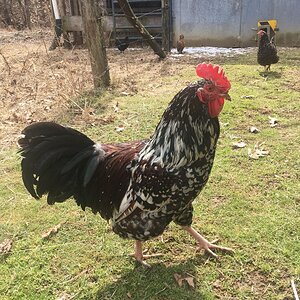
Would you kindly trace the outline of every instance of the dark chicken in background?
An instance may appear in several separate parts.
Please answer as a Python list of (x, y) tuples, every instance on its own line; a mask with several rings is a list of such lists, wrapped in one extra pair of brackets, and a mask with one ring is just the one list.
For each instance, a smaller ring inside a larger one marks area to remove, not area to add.
[(266, 32), (264, 30), (260, 30), (257, 34), (258, 34), (259, 42), (258, 47), (257, 60), (259, 64), (265, 67), (265, 71), (269, 71), (270, 69), (271, 64), (276, 64), (279, 60), (279, 56), (278, 58), (276, 46), (273, 39), (270, 41), (268, 36)]
[(49, 122), (41, 122), (30, 125), (23, 130), (23, 136), (19, 141), (22, 158), (22, 174), (24, 185), (34, 198), (38, 199), (48, 193), (47, 202), (51, 204), (64, 201), (72, 196), (82, 209), (90, 207), (94, 213), (99, 213), (105, 220), (111, 220), (113, 231), (122, 237), (135, 240), (135, 259), (145, 265), (141, 242), (162, 234), (168, 224), (172, 221), (179, 225), (196, 239), (199, 249), (204, 249), (212, 255), (216, 256), (212, 250), (217, 249), (231, 251), (231, 249), (212, 244), (191, 227), (193, 215), (192, 202), (198, 195), (208, 180), (213, 163), (220, 130), (218, 116), (224, 104), (224, 99), (230, 99), (228, 92), (231, 84), (220, 67), (209, 64), (199, 64), (196, 69), (197, 74), (204, 79), (188, 85), (175, 96), (165, 111), (150, 140), (113, 144), (97, 144), (83, 134), (73, 129)]
[(182, 54), (183, 52), (184, 46), (185, 48), (184, 35), (181, 34), (179, 37), (179, 40), (177, 42), (177, 50), (179, 54)]
[(129, 45), (129, 37), (124, 37), (126, 38), (122, 40), (118, 40), (117, 38), (116, 42), (116, 46), (118, 49), (119, 50), (123, 53), (128, 47)]

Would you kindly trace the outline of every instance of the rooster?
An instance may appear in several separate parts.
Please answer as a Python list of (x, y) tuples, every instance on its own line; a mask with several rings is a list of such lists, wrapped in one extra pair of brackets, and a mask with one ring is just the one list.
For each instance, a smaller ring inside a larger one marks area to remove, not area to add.
[(79, 131), (50, 122), (41, 122), (29, 125), (22, 132), (22, 136), (18, 141), (22, 158), (21, 165), (24, 185), (30, 194), (38, 200), (46, 193), (48, 205), (73, 197), (78, 205), (83, 209), (90, 207), (94, 213), (99, 213), (105, 220), (111, 220), (112, 230), (121, 237), (135, 240), (135, 259), (146, 267), (145, 257), (142, 250), (142, 242), (162, 234), (172, 220), (196, 239), (199, 249), (204, 249), (215, 257), (214, 249), (229, 251), (232, 249), (212, 244), (191, 227), (193, 214), (192, 202), (204, 187), (209, 177), (213, 163), (220, 130), (218, 116), (224, 104), (224, 99), (230, 99), (228, 94), (230, 83), (221, 67), (203, 63), (197, 66), (196, 71), (201, 80), (187, 86), (174, 97), (165, 111), (151, 138), (147, 140), (115, 144), (97, 144)]
[(273, 40), (274, 39), (269, 40), (269, 38), (267, 34), (264, 30), (261, 30), (257, 33), (259, 37), (259, 44), (258, 49), (257, 60), (259, 64), (265, 67), (265, 71), (269, 71), (270, 69), (271, 64), (276, 64), (279, 60), (279, 56), (278, 58), (276, 46)]
[(183, 52), (184, 46), (185, 48), (184, 35), (181, 34), (179, 37), (179, 40), (177, 42), (177, 49), (178, 53), (182, 54)]

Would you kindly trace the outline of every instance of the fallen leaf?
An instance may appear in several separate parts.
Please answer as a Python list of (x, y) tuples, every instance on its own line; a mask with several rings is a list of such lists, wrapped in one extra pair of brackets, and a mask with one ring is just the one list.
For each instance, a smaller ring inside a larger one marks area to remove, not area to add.
[(269, 118), (270, 127), (276, 127), (278, 124), (278, 120), (276, 118), (270, 117)]
[(116, 129), (114, 129), (118, 132), (120, 132), (124, 131), (125, 128), (122, 126), (118, 126), (120, 127), (116, 127)]
[(9, 253), (12, 247), (12, 245), (13, 241), (9, 239), (5, 239), (0, 245), (0, 255), (4, 255)]
[(127, 297), (131, 299), (132, 297), (131, 293), (129, 291), (127, 294)]
[(60, 295), (59, 296), (57, 299), (58, 300), (67, 300), (72, 299), (71, 295), (68, 294), (64, 292), (65, 293), (63, 293)]
[(258, 133), (259, 131), (255, 126), (251, 126), (249, 129), (250, 132), (253, 133)]
[(194, 290), (195, 286), (194, 279), (196, 278), (190, 277), (185, 277), (184, 280), (188, 283), (189, 287), (193, 288)]
[(242, 98), (240, 99), (253, 99), (254, 97), (254, 95), (244, 95), (240, 97)]
[(232, 140), (233, 140), (236, 139), (234, 140), (239, 139), (240, 141), (241, 137), (233, 134), (229, 134), (229, 138)]
[(195, 288), (195, 284), (194, 282), (195, 278), (192, 276), (185, 275), (181, 275), (177, 273), (176, 274), (175, 272), (174, 277), (176, 281), (180, 288), (181, 287), (182, 287), (184, 280), (188, 285), (189, 287), (194, 289)]
[(226, 123), (220, 122), (221, 126), (225, 127), (229, 125), (229, 123), (227, 121)]
[(183, 279), (181, 275), (177, 273), (176, 274), (175, 272), (174, 277), (176, 281), (180, 288), (181, 286), (182, 288), (183, 280)]
[(248, 155), (250, 159), (254, 159), (256, 160), (267, 155), (269, 155), (269, 151), (265, 150), (263, 146), (263, 143), (257, 143), (254, 147), (254, 149), (253, 150), (249, 148), (248, 149)]
[(47, 239), (51, 237), (58, 232), (61, 226), (61, 223), (59, 224), (54, 227), (50, 229), (46, 232), (42, 234), (42, 237), (43, 239)]
[(119, 104), (118, 101), (114, 107), (114, 112), (117, 113), (119, 112)]
[(241, 142), (234, 143), (232, 144), (232, 148), (235, 149), (245, 148), (247, 144), (245, 142), (241, 141)]

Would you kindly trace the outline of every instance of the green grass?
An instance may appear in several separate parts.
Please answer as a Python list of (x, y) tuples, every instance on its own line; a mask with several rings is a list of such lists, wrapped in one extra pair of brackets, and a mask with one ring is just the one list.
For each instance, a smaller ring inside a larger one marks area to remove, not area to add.
[[(261, 76), (255, 61), (255, 53), (245, 56), (233, 58), (215, 59), (214, 62), (222, 64), (232, 83), (231, 95), (233, 102), (227, 102), (219, 119), (222, 123), (221, 134), (214, 166), (209, 182), (195, 203), (194, 226), (209, 239), (221, 238), (222, 244), (236, 249), (235, 255), (220, 254), (218, 261), (200, 253), (195, 255), (195, 242), (172, 223), (162, 238), (144, 243), (151, 253), (162, 253), (164, 256), (151, 259), (152, 269), (148, 270), (138, 266), (126, 255), (132, 252), (133, 241), (123, 240), (111, 232), (109, 224), (89, 211), (83, 212), (70, 200), (63, 204), (48, 206), (44, 199), (36, 201), (29, 197), (21, 182), (19, 160), (15, 148), (2, 150), (0, 154), (1, 163), (0, 200), (0, 243), (5, 239), (13, 239), (13, 245), (10, 253), (0, 258), (0, 299), (57, 299), (65, 294), (74, 299), (229, 299), (293, 299), (290, 281), (294, 277), (300, 293), (300, 187), (299, 183), (300, 165), (299, 145), (300, 141), (299, 114), (300, 87), (299, 83), (300, 49), (281, 50), (281, 62), (272, 67), (273, 71), (266, 77)], [(162, 84), (152, 90), (142, 89), (133, 96), (122, 97), (112, 90), (103, 94), (102, 98), (91, 97), (90, 103), (103, 118), (111, 114), (111, 106), (118, 101), (120, 109), (111, 122), (97, 126), (88, 125), (75, 126), (97, 141), (113, 142), (144, 138), (151, 135), (165, 107), (175, 93), (188, 82), (195, 79), (193, 64), (182, 64), (179, 73), (159, 78)], [(248, 158), (247, 147), (252, 148), (257, 143), (263, 143), (270, 155), (253, 161)], [(192, 289), (186, 285), (179, 287), (174, 278), (174, 273), (189, 274), (195, 278), (196, 288)], [(47, 241), (42, 239), (42, 234), (61, 223), (61, 229)], [(245, 149), (233, 150), (232, 143), (240, 140), (246, 141), (247, 145)], [(279, 119), (279, 125), (273, 129), (269, 125), (269, 116)], [(260, 129), (259, 134), (252, 134), (247, 130), (252, 125)], [(122, 133), (117, 133), (115, 128), (122, 125), (126, 128)], [(63, 117), (71, 123), (72, 115)], [(107, 109), (98, 103), (105, 101)], [(251, 99), (244, 99), (245, 95), (251, 95)]]

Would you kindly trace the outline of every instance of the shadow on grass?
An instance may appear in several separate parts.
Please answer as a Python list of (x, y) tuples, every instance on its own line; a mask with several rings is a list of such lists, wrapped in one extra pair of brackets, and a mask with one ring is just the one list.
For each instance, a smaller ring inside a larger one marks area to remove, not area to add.
[(272, 79), (277, 79), (282, 77), (282, 73), (275, 71), (262, 71), (258, 73), (260, 74), (259, 75), (263, 77), (269, 79), (267, 80)]
[(177, 273), (182, 276), (186, 276), (198, 278), (198, 282), (195, 281), (196, 286), (201, 285), (199, 281), (199, 275), (196, 274), (196, 267), (205, 264), (207, 257), (193, 257), (179, 264), (167, 266), (167, 265), (161, 263), (151, 264), (152, 268), (148, 269), (140, 265), (136, 265), (136, 267), (129, 271), (127, 270), (114, 282), (98, 290), (96, 299), (100, 300), (107, 299), (121, 300), (126, 299), (148, 299), (152, 300), (161, 299), (167, 300), (210, 299), (214, 298), (213, 293), (204, 287), (201, 291), (192, 288), (184, 281), (183, 285), (180, 288), (175, 279), (174, 274)]

